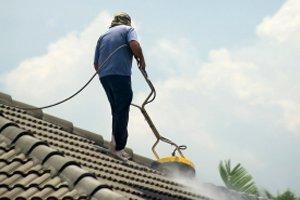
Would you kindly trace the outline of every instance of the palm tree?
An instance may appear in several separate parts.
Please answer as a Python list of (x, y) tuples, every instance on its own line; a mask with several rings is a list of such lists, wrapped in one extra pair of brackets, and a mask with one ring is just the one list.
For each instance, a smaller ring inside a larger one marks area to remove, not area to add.
[(232, 189), (240, 192), (244, 192), (250, 194), (258, 195), (258, 190), (255, 184), (251, 175), (242, 167), (240, 163), (238, 163), (235, 167), (231, 168), (231, 162), (232, 161), (229, 160), (225, 161), (221, 161), (219, 165), (219, 172), (222, 179), (224, 183), (228, 189)]
[(268, 198), (268, 199), (277, 200), (300, 200), (300, 198), (297, 198), (295, 194), (288, 189), (289, 190), (287, 190), (284, 192), (277, 195), (277, 197), (274, 197), (271, 193), (266, 190), (264, 192), (264, 196)]
[(296, 197), (294, 193), (293, 193), (289, 190), (288, 190), (283, 193), (277, 196), (276, 200), (297, 200), (300, 199)]

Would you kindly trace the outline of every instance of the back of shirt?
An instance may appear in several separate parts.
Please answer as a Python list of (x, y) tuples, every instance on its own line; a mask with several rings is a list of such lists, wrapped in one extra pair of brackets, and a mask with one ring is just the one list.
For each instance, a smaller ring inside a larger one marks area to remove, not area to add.
[(130, 76), (131, 74), (132, 63), (133, 55), (128, 43), (133, 40), (137, 40), (137, 35), (135, 31), (132, 27), (124, 25), (118, 25), (120, 26), (115, 26), (111, 28), (105, 33), (101, 35), (98, 41), (95, 53), (94, 64), (101, 65), (104, 61), (115, 49), (124, 44), (128, 45), (120, 49), (108, 60), (104, 66), (102, 66), (99, 72), (99, 76), (102, 77), (110, 75), (119, 75)]

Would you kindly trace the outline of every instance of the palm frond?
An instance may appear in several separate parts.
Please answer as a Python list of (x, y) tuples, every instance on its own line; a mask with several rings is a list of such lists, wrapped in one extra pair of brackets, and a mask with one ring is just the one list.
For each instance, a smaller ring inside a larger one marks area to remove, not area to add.
[(231, 167), (231, 163), (230, 159), (225, 161), (221, 161), (218, 168), (219, 168), (219, 172), (222, 179), (227, 188), (235, 190), (240, 192), (244, 192), (249, 194), (253, 194), (257, 195), (258, 194), (258, 190), (253, 180), (253, 177), (240, 165), (242, 164), (237, 164), (232, 170)]

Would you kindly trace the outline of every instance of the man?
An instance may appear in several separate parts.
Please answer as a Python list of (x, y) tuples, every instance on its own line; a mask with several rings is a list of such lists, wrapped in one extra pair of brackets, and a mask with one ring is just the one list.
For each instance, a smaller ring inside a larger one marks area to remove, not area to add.
[[(129, 157), (124, 151), (127, 141), (128, 133), (127, 128), (129, 116), (129, 110), (133, 95), (131, 85), (131, 72), (133, 55), (136, 58), (139, 68), (145, 69), (145, 62), (141, 47), (137, 39), (137, 35), (135, 29), (131, 27), (131, 17), (126, 13), (122, 12), (115, 15), (110, 27), (108, 31), (102, 35), (100, 37), (97, 43), (95, 54), (94, 63), (95, 71), (100, 67), (99, 72), (100, 81), (106, 93), (111, 106), (112, 118), (112, 136), (110, 150), (113, 155), (122, 160), (126, 161)], [(128, 45), (119, 49), (106, 61), (105, 61), (116, 49), (124, 44)], [(102, 66), (100, 65), (104, 62), (107, 62)]]

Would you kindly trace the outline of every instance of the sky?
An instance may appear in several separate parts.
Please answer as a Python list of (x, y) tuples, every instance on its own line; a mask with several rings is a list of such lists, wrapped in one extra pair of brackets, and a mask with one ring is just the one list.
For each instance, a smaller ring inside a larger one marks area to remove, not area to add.
[[(299, 68), (300, 44), (300, 0), (274, 0), (182, 1), (100, 1), (58, 0), (44, 1), (30, 0), (26, 1), (2, 0), (0, 4), (0, 55), (0, 91), (10, 94), (13, 98), (36, 106), (43, 106), (64, 98), (83, 85), (94, 72), (92, 66), (94, 50), (98, 37), (106, 31), (114, 13), (120, 11), (128, 12), (131, 16), (145, 55), (148, 73), (157, 90), (157, 98), (148, 108), (149, 113), (162, 135), (166, 136), (180, 144), (188, 145), (185, 155), (196, 164), (197, 177), (200, 181), (223, 185), (217, 170), (220, 160), (231, 159), (233, 163), (241, 163), (252, 175), (258, 186), (269, 190), (274, 193), (288, 188), (300, 195), (300, 103), (300, 72)], [(110, 109), (107, 99), (97, 77), (88, 88), (79, 96), (67, 103), (44, 111), (71, 121), (77, 126), (103, 135), (105, 139), (110, 140)], [(155, 139), (139, 111), (131, 107), (128, 145), (135, 152), (154, 159), (150, 149)], [(134, 62), (132, 80), (133, 78), (134, 102), (140, 103), (149, 91)], [(159, 149), (161, 154), (167, 156), (173, 150), (168, 145), (160, 144)]]

